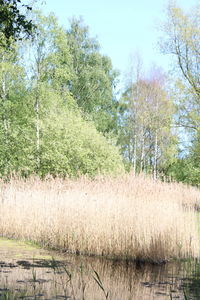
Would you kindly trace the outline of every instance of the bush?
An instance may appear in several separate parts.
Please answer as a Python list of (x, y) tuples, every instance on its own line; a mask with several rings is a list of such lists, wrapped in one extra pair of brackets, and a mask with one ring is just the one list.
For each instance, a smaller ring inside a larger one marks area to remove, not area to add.
[(46, 174), (68, 176), (75, 177), (79, 175), (86, 174), (93, 176), (99, 174), (114, 174), (121, 173), (124, 169), (122, 159), (117, 148), (108, 142), (108, 140), (101, 134), (97, 130), (92, 122), (83, 120), (80, 112), (78, 109), (56, 106), (51, 112), (43, 121), (41, 139), (41, 156), (40, 175), (45, 176)]

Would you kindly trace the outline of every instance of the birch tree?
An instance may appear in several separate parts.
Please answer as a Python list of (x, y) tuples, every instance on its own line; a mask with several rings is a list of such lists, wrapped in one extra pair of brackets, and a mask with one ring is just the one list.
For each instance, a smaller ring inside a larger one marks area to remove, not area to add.
[(56, 25), (57, 27), (57, 22), (56, 18), (52, 15), (48, 16), (49, 17), (42, 16), (40, 12), (36, 12), (34, 16), (37, 27), (37, 33), (35, 38), (33, 42), (29, 44), (29, 56), (30, 62), (29, 66), (31, 92), (32, 106), (33, 104), (35, 115), (35, 139), (34, 137), (35, 145), (35, 171), (39, 173), (41, 162), (41, 139), (43, 118), (48, 112), (49, 105), (51, 105), (48, 100), (48, 93), (47, 89), (50, 88), (49, 81), (51, 84), (51, 79), (49, 76), (48, 71), (51, 71), (48, 67), (47, 58), (55, 52), (53, 41), (53, 32)]
[(200, 7), (198, 6), (194, 7), (189, 13), (186, 13), (180, 8), (173, 3), (168, 5), (167, 16), (167, 21), (163, 27), (164, 36), (161, 42), (161, 50), (166, 54), (170, 54), (174, 60), (174, 65), (176, 68), (176, 75), (179, 79), (176, 85), (176, 89), (179, 91), (176, 94), (178, 106), (180, 111), (179, 116), (179, 125), (188, 128), (195, 129), (199, 128), (200, 116), (199, 117), (200, 105)]
[(70, 83), (70, 91), (73, 95), (79, 107), (83, 110), (85, 117), (89, 117), (95, 122), (97, 129), (105, 134), (115, 131), (117, 124), (117, 113), (116, 115), (117, 102), (115, 98), (114, 91), (116, 84), (118, 72), (113, 69), (110, 58), (100, 53), (100, 45), (96, 38), (91, 38), (88, 26), (85, 25), (82, 19), (77, 19), (73, 18), (70, 23), (70, 27), (67, 31), (68, 44), (72, 58), (73, 74)]
[(105, 137), (98, 133), (92, 121), (87, 121), (83, 120), (83, 114), (74, 99), (70, 91), (70, 82), (73, 76), (71, 72), (71, 55), (68, 48), (67, 40), (67, 36), (62, 27), (59, 26), (54, 16), (44, 17), (41, 15), (37, 15), (37, 22), (38, 34), (31, 49), (30, 56), (32, 60), (32, 68), (29, 85), (31, 102), (34, 109), (32, 119), (34, 123), (34, 133), (32, 136), (35, 144), (34, 151), (35, 173), (43, 177), (49, 174), (56, 176), (77, 176), (83, 174), (87, 174), (93, 176), (99, 172), (108, 173), (123, 171), (122, 161), (117, 149), (108, 143)]
[(10, 49), (0, 48), (0, 174), (6, 176), (12, 172), (20, 171), (21, 172), (25, 172), (33, 171), (31, 162), (27, 169), (27, 162), (30, 158), (31, 152), (30, 150), (32, 143), (30, 138), (31, 134), (31, 128), (26, 120), (30, 120), (31, 111), (28, 99), (26, 96), (25, 77), (23, 68), (19, 65), (19, 61), (15, 45), (12, 45), (12, 50)]
[[(171, 160), (175, 155), (175, 147), (173, 147), (176, 141), (171, 129), (173, 112), (173, 105), (165, 90), (159, 77), (157, 76), (156, 78), (144, 79), (141, 78), (126, 90), (121, 100), (121, 103), (124, 107), (122, 119), (123, 123), (121, 134), (122, 150), (125, 156), (129, 162), (137, 172), (152, 172), (154, 179), (156, 179), (159, 172), (164, 171), (166, 167), (166, 160), (170, 163), (169, 153), (171, 156)], [(137, 160), (135, 164), (135, 150), (137, 154)], [(127, 149), (132, 150), (127, 155)], [(137, 145), (135, 142), (137, 139)]]
[[(163, 32), (164, 34), (160, 43), (163, 53), (170, 55), (173, 62), (173, 79), (174, 83), (172, 90), (177, 109), (176, 118), (176, 126), (181, 128), (180, 142), (185, 156), (179, 159), (177, 163), (174, 167), (175, 179), (197, 184), (199, 177), (198, 172), (199, 157), (194, 149), (198, 149), (200, 121), (200, 7), (198, 5), (187, 12), (184, 12), (182, 8), (177, 6), (174, 1), (169, 3), (167, 11), (167, 20), (163, 27)], [(188, 141), (186, 145), (182, 142), (181, 136), (187, 136)]]

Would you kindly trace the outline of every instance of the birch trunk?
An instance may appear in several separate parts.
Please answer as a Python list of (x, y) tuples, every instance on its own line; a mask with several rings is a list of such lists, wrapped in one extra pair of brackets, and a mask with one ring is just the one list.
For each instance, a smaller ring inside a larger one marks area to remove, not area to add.
[(35, 105), (36, 121), (36, 167), (38, 171), (40, 167), (40, 125), (39, 121), (40, 123), (39, 114), (39, 103), (38, 94), (36, 100)]
[(144, 130), (142, 130), (142, 134), (141, 149), (141, 154), (140, 167), (140, 171), (141, 173), (144, 169)]
[[(4, 108), (5, 108), (6, 100), (7, 97), (6, 84), (5, 71), (3, 70), (2, 82), (1, 91), (2, 107), (3, 112), (2, 117), (4, 133), (3, 136), (4, 134), (4, 143), (7, 147), (8, 143), (8, 121), (6, 111)], [(4, 55), (2, 58), (2, 62), (4, 62)]]
[(37, 54), (36, 65), (37, 66), (36, 73), (36, 94), (35, 105), (36, 123), (36, 167), (37, 171), (39, 171), (41, 163), (40, 154), (40, 113), (40, 97), (38, 88), (41, 76), (41, 64), (42, 56), (41, 47), (40, 44), (37, 50)]
[(133, 167), (134, 177), (136, 175), (136, 171), (137, 157), (137, 136), (135, 133), (134, 138), (134, 148), (133, 163)]
[(2, 99), (3, 115), (3, 120), (4, 136), (4, 142), (6, 146), (8, 143), (8, 122), (6, 112), (4, 108), (4, 106), (6, 102), (6, 87), (5, 76), (3, 76), (2, 85), (2, 93), (1, 97)]
[(158, 150), (158, 140), (157, 131), (156, 129), (155, 136), (155, 143), (154, 154), (154, 158), (153, 173), (153, 179), (156, 180), (157, 178), (157, 166)]

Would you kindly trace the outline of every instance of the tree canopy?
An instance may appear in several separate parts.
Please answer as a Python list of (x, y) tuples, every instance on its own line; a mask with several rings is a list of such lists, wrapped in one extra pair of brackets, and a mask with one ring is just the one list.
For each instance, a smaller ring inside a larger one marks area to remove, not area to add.
[(198, 153), (199, 145), (200, 112), (200, 29), (200, 11), (199, 6), (193, 7), (190, 12), (185, 12), (179, 7), (173, 3), (170, 3), (167, 11), (167, 23), (166, 21), (163, 28), (164, 34), (161, 44), (163, 52), (170, 55), (175, 58), (174, 62), (175, 70), (174, 74), (173, 97), (176, 105), (177, 111), (175, 118), (176, 126), (182, 128), (181, 136), (187, 136), (187, 148), (184, 147), (185, 152), (175, 165), (175, 178), (187, 182), (198, 185), (199, 179), (199, 168), (200, 162)]
[(0, 0), (0, 25), (1, 41), (1, 45), (7, 46), (10, 42), (10, 38), (16, 40), (23, 37), (28, 37), (32, 34), (33, 30), (35, 27), (31, 19), (30, 21), (27, 17), (27, 12), (32, 10), (31, 6), (27, 4), (21, 4), (21, 0)]
[[(7, 177), (14, 173), (24, 176), (36, 174), (44, 178), (47, 174), (72, 177), (84, 174), (91, 176), (98, 174), (117, 174), (132, 169), (137, 173), (143, 172), (152, 174), (155, 179), (164, 175), (172, 175), (175, 179), (199, 185), (199, 150), (200, 140), (199, 135), (200, 113), (199, 80), (199, 11), (186, 15), (180, 8), (170, 5), (168, 11), (168, 19), (165, 25), (165, 35), (162, 41), (162, 49), (176, 58), (176, 71), (170, 85), (167, 75), (155, 66), (147, 73), (142, 72), (141, 62), (135, 58), (134, 76), (130, 74), (128, 83), (124, 88), (121, 97), (116, 97), (116, 86), (119, 74), (113, 67), (110, 58), (102, 54), (100, 45), (97, 38), (91, 37), (89, 29), (81, 19), (72, 18), (68, 29), (60, 26), (54, 14), (46, 16), (39, 12), (32, 12), (30, 7), (19, 1), (8, 1), (4, 0), (1, 5), (0, 30), (2, 45), (0, 49), (0, 177)], [(186, 129), (190, 129), (190, 144), (185, 155), (178, 156), (178, 143), (181, 139), (181, 135), (177, 133), (176, 126)], [(34, 39), (22, 39), (31, 33), (34, 25), (36, 29)], [(25, 12), (31, 12), (30, 21)], [(22, 38), (20, 44), (16, 41)]]
[(90, 115), (95, 123), (98, 130), (105, 133), (115, 130), (116, 124), (117, 102), (114, 93), (118, 72), (113, 69), (110, 58), (100, 53), (100, 46), (96, 38), (90, 37), (89, 28), (84, 24), (82, 19), (77, 19), (73, 18), (71, 21), (69, 30), (67, 30), (67, 36), (69, 49), (72, 59), (72, 66), (73, 76), (69, 84), (69, 90), (74, 96), (79, 107), (84, 111), (85, 115)]
[(0, 72), (0, 169), (1, 176), (8, 176), (13, 173), (23, 176), (34, 174), (44, 177), (49, 174), (55, 176), (72, 177), (84, 174), (91, 176), (99, 174), (114, 174), (123, 172), (124, 167), (118, 148), (99, 131), (93, 118), (85, 117), (85, 113), (71, 89), (71, 83), (76, 75), (73, 66), (73, 54), (70, 50), (68, 34), (58, 23), (55, 15), (44, 16), (38, 12), (34, 14), (34, 21), (37, 26), (37, 34), (33, 40), (28, 42), (22, 41), (19, 45), (6, 48), (1, 47)]

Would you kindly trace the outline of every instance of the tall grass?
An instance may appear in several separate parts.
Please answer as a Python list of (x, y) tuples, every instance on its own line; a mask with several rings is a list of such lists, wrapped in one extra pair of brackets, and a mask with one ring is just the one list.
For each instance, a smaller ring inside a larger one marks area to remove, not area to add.
[(174, 183), (155, 182), (143, 176), (134, 177), (130, 174), (115, 178), (98, 178), (91, 180), (84, 178), (74, 180), (49, 179), (42, 181), (36, 178), (32, 178), (26, 181), (13, 179), (7, 184), (1, 182), (0, 201), (0, 235), (13, 238), (31, 240), (45, 246), (82, 254), (95, 255), (102, 255), (114, 258), (143, 260), (159, 262), (172, 258), (199, 257), (199, 240), (195, 209), (200, 201), (200, 193), (197, 189)]

